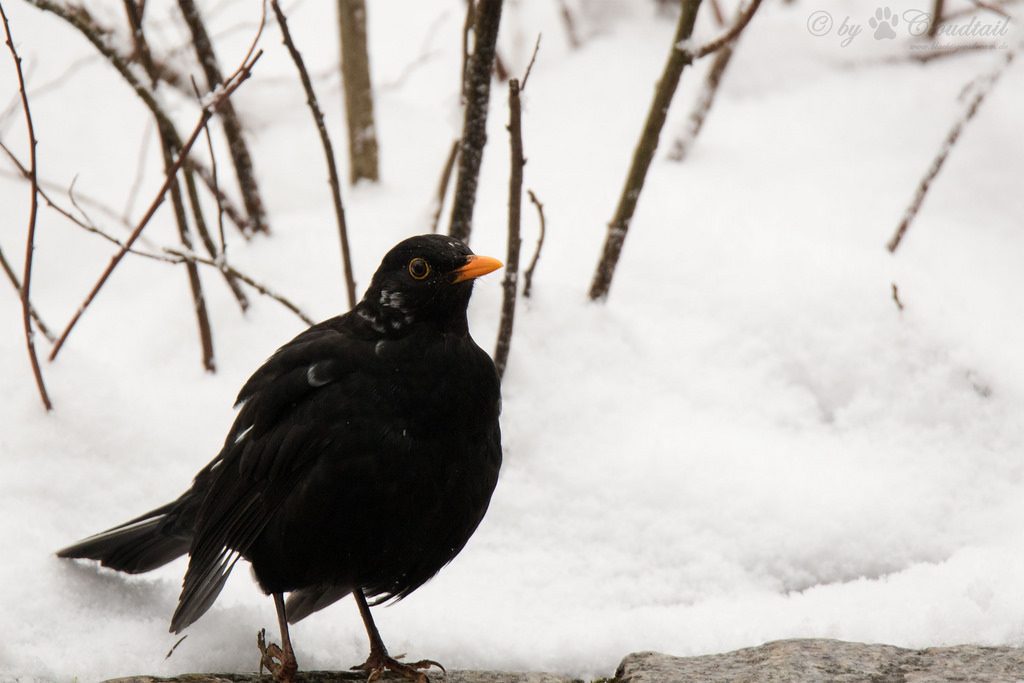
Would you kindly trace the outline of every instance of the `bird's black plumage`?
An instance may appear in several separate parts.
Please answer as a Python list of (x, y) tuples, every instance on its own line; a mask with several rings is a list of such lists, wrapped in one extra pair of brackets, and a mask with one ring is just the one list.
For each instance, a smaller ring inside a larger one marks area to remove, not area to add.
[(311, 327), (278, 350), (248, 380), (236, 399), (240, 410), (219, 454), (195, 477), (192, 487), (174, 502), (59, 552), (60, 557), (90, 558), (126, 573), (148, 571), (188, 551), (190, 560), (171, 630), (179, 632), (200, 617), (213, 603), (237, 560), (248, 559), (262, 589), (269, 594), (289, 593), (288, 620), (293, 622), (355, 591), (382, 600), (403, 598), (427, 581), (463, 548), (487, 509), (501, 463), (499, 382), (492, 361), (469, 336), (466, 313), (474, 278), (501, 265), (494, 260), (476, 256), (460, 241), (435, 234), (403, 240), (385, 256), (362, 301), (350, 312)]

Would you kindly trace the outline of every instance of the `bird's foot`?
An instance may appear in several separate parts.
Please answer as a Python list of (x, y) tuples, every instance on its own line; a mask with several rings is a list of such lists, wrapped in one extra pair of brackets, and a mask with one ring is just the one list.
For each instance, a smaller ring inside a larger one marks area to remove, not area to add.
[(369, 658), (362, 664), (351, 668), (355, 670), (368, 672), (367, 683), (374, 683), (387, 671), (392, 671), (418, 683), (430, 683), (424, 670), (436, 667), (446, 674), (446, 669), (439, 663), (433, 660), (426, 659), (410, 663), (398, 661), (405, 656), (400, 654), (396, 657), (391, 657), (384, 651), (382, 652), (371, 652)]
[(284, 649), (273, 643), (267, 644), (265, 638), (265, 629), (261, 629), (257, 637), (257, 644), (261, 653), (260, 666), (260, 674), (264, 667), (272, 674), (278, 683), (294, 683), (298, 668), (296, 659), (291, 648)]

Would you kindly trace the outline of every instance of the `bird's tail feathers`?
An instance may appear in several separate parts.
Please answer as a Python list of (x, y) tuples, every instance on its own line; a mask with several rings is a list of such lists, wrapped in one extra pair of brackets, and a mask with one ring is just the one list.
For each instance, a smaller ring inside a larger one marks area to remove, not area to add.
[(122, 524), (87, 538), (56, 553), (58, 557), (98, 560), (103, 566), (127, 573), (143, 573), (163, 565), (188, 552), (191, 540), (187, 535), (169, 533), (166, 527), (166, 516), (177, 505), (175, 501)]

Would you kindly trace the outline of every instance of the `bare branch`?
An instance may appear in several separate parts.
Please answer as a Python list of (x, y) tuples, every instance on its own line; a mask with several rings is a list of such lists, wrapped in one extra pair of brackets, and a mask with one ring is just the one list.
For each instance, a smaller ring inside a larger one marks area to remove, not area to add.
[(147, 125), (144, 131), (138, 154), (135, 172), (133, 175), (133, 181), (127, 197), (123, 213), (123, 217), (128, 220), (130, 216), (145, 176), (145, 163), (148, 156), (152, 129), (150, 125)]
[(191, 156), (186, 161), (189, 168), (195, 171), (199, 178), (215, 198), (220, 208), (228, 218), (236, 227), (243, 238), (249, 241), (254, 233), (253, 222), (232, 201), (222, 190), (212, 176), (212, 171)]
[[(160, 124), (169, 131), (174, 128), (173, 123), (158, 101), (151, 88), (139, 80), (128, 58), (117, 51), (108, 39), (109, 31), (99, 25), (84, 7), (70, 7), (51, 0), (26, 0), (33, 6), (56, 15), (77, 29), (118, 72)], [(242, 217), (242, 213), (226, 201), (225, 208), (228, 215), (247, 237), (255, 228), (255, 223)], [(265, 15), (261, 15), (254, 40), (250, 45), (247, 56), (241, 63), (250, 62), (265, 24)], [(186, 158), (188, 167), (197, 169), (203, 182), (212, 188), (208, 174), (199, 162)], [(185, 94), (192, 94), (187, 79), (184, 84), (176, 84)], [(166, 81), (165, 73), (161, 71), (160, 65), (154, 64), (157, 74)], [(181, 148), (181, 141), (176, 141), (176, 147)], [(219, 194), (223, 202), (226, 199), (223, 194)]]
[[(211, 258), (218, 259), (221, 251), (212, 239), (204, 217), (193, 171), (186, 166), (183, 170), (190, 206), (192, 211), (197, 232), (207, 252)], [(249, 302), (247, 297), (238, 282), (226, 272), (222, 271), (225, 280), (243, 313), (248, 310)], [(212, 139), (209, 130), (208, 120), (203, 127), (208, 149), (210, 154), (213, 177), (216, 186), (217, 176), (216, 158), (213, 152)], [(223, 211), (218, 197), (217, 205), (218, 226), (222, 249), (224, 244), (223, 219)], [(193, 80), (194, 90), (201, 107), (201, 99), (198, 88)]]
[(638, 140), (617, 207), (610, 223), (601, 256), (596, 269), (589, 292), (590, 300), (605, 299), (608, 295), (614, 273), (649, 167), (654, 156), (670, 105), (684, 68), (693, 61), (691, 55), (678, 47), (690, 38), (701, 0), (683, 0), (682, 8), (670, 51), (646, 118), (644, 127)]
[(379, 179), (378, 146), (374, 118), (373, 95), (370, 74), (366, 29), (366, 0), (337, 0), (340, 32), (342, 81), (348, 134), (351, 183), (355, 185), (360, 179), (375, 182)]
[(495, 60), (496, 44), (502, 9), (502, 0), (480, 0), (476, 7), (474, 27), (475, 43), (473, 52), (467, 63), (463, 87), (463, 92), (466, 99), (461, 147), (459, 158), (459, 170), (448, 234), (468, 242), (470, 236), (480, 167), (487, 138), (486, 127), (490, 93), (491, 71)]
[(576, 30), (574, 18), (565, 0), (559, 0), (560, 14), (570, 49), (575, 50), (579, 48), (581, 43)]
[(31, 312), (30, 294), (36, 223), (38, 211), (38, 200), (39, 190), (37, 174), (37, 141), (21, 64), (21, 60), (14, 45), (7, 16), (0, 3), (0, 17), (4, 23), (5, 41), (10, 53), (15, 67), (22, 106), (25, 118), (30, 154), (29, 171), (31, 191), (26, 243), (26, 252), (22, 279), (21, 296), (23, 316), (23, 325), (28, 353), (37, 388), (46, 411), (52, 410), (53, 406), (45, 386), (35, 346)]
[(537, 198), (532, 190), (528, 190), (528, 195), (531, 202), (535, 205), (538, 214), (540, 227), (538, 240), (534, 254), (524, 275), (524, 281), (523, 296), (529, 298), (531, 294), (533, 277), (541, 252), (544, 243), (546, 232), (546, 223), (543, 204)]
[(509, 215), (507, 253), (504, 272), (502, 307), (494, 359), (499, 379), (503, 378), (509, 356), (518, 288), (518, 270), (521, 245), (521, 209), (523, 170), (525, 163), (522, 138), (520, 84), (517, 78), (509, 80), (509, 98), (510, 120), (508, 127), (510, 137), (511, 161), (509, 188)]
[[(218, 177), (218, 172), (215, 152), (213, 147), (212, 136), (209, 130), (208, 121), (204, 126), (204, 134), (207, 144), (208, 153), (210, 158), (213, 193), (216, 201), (217, 211), (218, 233), (220, 245), (220, 256), (225, 259), (227, 255), (227, 251), (224, 224), (224, 204), (219, 186)], [(201, 96), (197, 86), (193, 79), (193, 86), (197, 97), (201, 102)]]
[(929, 38), (935, 38), (938, 32), (939, 27), (943, 20), (944, 0), (933, 0), (932, 6), (931, 19), (927, 34)]
[(353, 275), (345, 214), (341, 194), (334, 152), (315, 93), (303, 60), (292, 39), (287, 24), (287, 20), (277, 0), (271, 0), (271, 6), (274, 12), (282, 34), (282, 39), (295, 64), (307, 96), (307, 102), (317, 128), (326, 159), (334, 209), (338, 226), (341, 253), (349, 306), (354, 309), (356, 301), (356, 286)]
[(473, 32), (476, 19), (475, 14), (476, 9), (475, 0), (466, 0), (466, 11), (463, 25), (462, 36), (462, 52), (460, 76), (461, 102), (465, 107), (467, 96), (466, 89), (468, 85), (468, 72), (470, 57), (470, 36)]
[(444, 201), (452, 172), (458, 155), (460, 144), (460, 140), (454, 140), (444, 166), (439, 180), (431, 224), (431, 233), (437, 233), (440, 218), (443, 208)]
[[(164, 182), (146, 211), (125, 242), (125, 246), (114, 256), (61, 334), (50, 355), (50, 361), (55, 359), (71, 331), (129, 249), (133, 245), (156, 212), (174, 181), (177, 173), (202, 131), (203, 127), (223, 100), (228, 97), (246, 80), (251, 76), (251, 70), (263, 52), (254, 50), (259, 37), (258, 33), (243, 62), (227, 81), (224, 86), (215, 93), (203, 109), (199, 120), (188, 139), (180, 146), (180, 150), (171, 167), (167, 169)], [(46, 3), (50, 4), (48, 0), (28, 0), (34, 3)]]
[[(188, 250), (192, 251), (192, 243), (182, 191), (175, 172), (170, 171), (175, 155), (179, 153), (180, 138), (173, 123), (168, 117), (154, 113), (160, 141), (160, 148), (166, 175), (175, 177), (169, 188), (174, 219), (182, 245)], [(205, 296), (197, 266), (193, 263), (184, 263), (196, 317), (204, 370), (215, 373), (216, 368), (212, 332)], [(155, 88), (159, 79), (143, 29), (141, 10), (134, 0), (122, 0), (132, 30), (134, 50), (150, 79), (150, 85)], [(205, 231), (205, 223), (195, 190), (194, 178), (189, 170), (185, 170), (185, 177), (197, 230)]]
[[(252, 158), (243, 134), (243, 128), (231, 100), (226, 100), (218, 112), (221, 121), (243, 200), (254, 231), (268, 233), (269, 229), (265, 210), (254, 170)], [(223, 76), (210, 38), (194, 0), (178, 0), (178, 4), (190, 32), (197, 57), (210, 90), (216, 89), (223, 81)]]
[(899, 311), (902, 312), (905, 308), (900, 298), (897, 284), (895, 282), (891, 282), (891, 292), (892, 298)]
[(706, 56), (728, 44), (738, 37), (745, 28), (761, 4), (761, 0), (750, 0), (749, 4), (738, 16), (732, 27), (719, 37), (691, 52), (684, 44), (677, 47), (686, 55), (687, 60), (692, 61)]
[[(313, 320), (291, 301), (227, 263), (223, 254), (215, 261), (179, 250), (164, 248), (164, 253), (154, 253), (133, 248), (96, 225), (92, 221), (78, 202), (72, 186), (68, 192), (73, 205), (82, 214), (80, 218), (58, 204), (41, 188), (39, 193), (49, 207), (77, 226), (113, 244), (125, 252), (144, 258), (172, 265), (178, 265), (189, 262), (217, 269), (228, 274), (256, 290), (260, 294), (271, 298), (280, 303), (309, 325), (315, 324)], [(0, 141), (0, 148), (18, 168), (23, 178), (28, 179), (28, 171)], [(114, 212), (107, 210), (113, 219), (118, 218)]]
[(910, 225), (916, 216), (934, 180), (942, 168), (948, 156), (959, 139), (964, 128), (974, 117), (983, 101), (996, 84), (1003, 73), (1012, 62), (1016, 54), (1016, 50), (1008, 50), (1003, 60), (997, 67), (977, 81), (974, 93), (964, 111), (948, 132), (937, 154), (925, 174), (919, 183), (912, 201), (906, 210), (893, 236), (886, 246), (890, 253), (894, 253), (901, 243)]
[(189, 253), (166, 247), (165, 252), (180, 259), (184, 262), (192, 262), (218, 269), (222, 269), (251, 287), (261, 294), (277, 301), (308, 325), (313, 326), (316, 322), (291, 301), (231, 266), (226, 264), (219, 264), (211, 260), (193, 253)]
[(668, 154), (670, 160), (680, 162), (684, 160), (698, 137), (714, 102), (725, 71), (731, 61), (737, 42), (733, 41), (716, 52), (711, 64), (706, 73), (704, 83), (695, 103), (685, 123), (682, 131), (675, 140)]
[(538, 53), (542, 35), (539, 32), (531, 56), (530, 60), (524, 74), (520, 88), (520, 91), (525, 90), (529, 76), (533, 67)]
[[(22, 287), (15, 272), (3, 253), (2, 249), (0, 249), (0, 268), (2, 268), (18, 294), (19, 300), (22, 298)], [(35, 308), (30, 302), (29, 307), (29, 311), (32, 318), (39, 330), (50, 343), (55, 342), (55, 336), (45, 324)]]

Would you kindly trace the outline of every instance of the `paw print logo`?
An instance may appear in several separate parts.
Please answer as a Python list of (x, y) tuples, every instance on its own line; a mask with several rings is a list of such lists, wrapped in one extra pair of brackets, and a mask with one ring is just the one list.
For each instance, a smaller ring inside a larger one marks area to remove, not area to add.
[(873, 35), (876, 40), (885, 39), (893, 39), (897, 36), (894, 28), (898, 23), (899, 20), (897, 15), (893, 13), (889, 7), (879, 8), (876, 9), (873, 17), (869, 18), (869, 26), (875, 30)]

